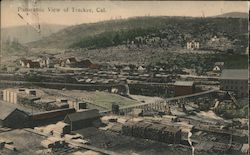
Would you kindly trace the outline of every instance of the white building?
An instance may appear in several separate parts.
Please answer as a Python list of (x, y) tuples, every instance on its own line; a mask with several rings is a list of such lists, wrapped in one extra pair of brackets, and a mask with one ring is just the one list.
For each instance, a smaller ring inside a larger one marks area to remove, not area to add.
[(193, 50), (201, 48), (200, 47), (200, 43), (198, 41), (192, 40), (193, 41), (188, 41), (187, 44), (187, 49)]

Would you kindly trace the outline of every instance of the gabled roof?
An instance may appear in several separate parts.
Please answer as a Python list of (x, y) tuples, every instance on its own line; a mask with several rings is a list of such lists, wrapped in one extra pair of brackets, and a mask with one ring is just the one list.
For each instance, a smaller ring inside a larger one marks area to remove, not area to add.
[(39, 62), (35, 62), (31, 61), (31, 62), (26, 63), (29, 64), (31, 68), (40, 67), (40, 63)]
[(3, 104), (0, 103), (0, 120), (4, 120), (15, 111), (19, 111), (24, 113), (26, 113), (22, 111), (17, 108), (13, 107)]
[(0, 120), (4, 120), (13, 112), (18, 108), (16, 108), (7, 106), (0, 103)]
[(89, 67), (94, 64), (88, 59), (84, 60), (82, 60), (76, 63), (78, 64), (75, 65), (78, 65), (80, 67)]
[(28, 63), (32, 62), (32, 60), (24, 59), (19, 60), (21, 61), (26, 65)]
[(213, 69), (213, 71), (220, 71), (221, 70), (219, 66), (215, 66)]
[(93, 63), (88, 59), (84, 60), (82, 60), (79, 62), (85, 65), (91, 65)]
[(215, 62), (215, 65), (217, 65), (220, 66), (218, 65), (223, 66), (224, 64), (224, 62)]
[(225, 69), (221, 71), (223, 72), (222, 73), (220, 79), (229, 79), (234, 80), (232, 79), (239, 80), (248, 80), (248, 70), (246, 69)]
[(69, 114), (65, 117), (65, 121), (67, 118), (71, 121), (76, 121), (88, 119), (95, 118), (100, 116), (99, 111), (100, 110), (94, 109), (84, 109), (86, 110), (82, 110), (82, 111), (70, 114)]

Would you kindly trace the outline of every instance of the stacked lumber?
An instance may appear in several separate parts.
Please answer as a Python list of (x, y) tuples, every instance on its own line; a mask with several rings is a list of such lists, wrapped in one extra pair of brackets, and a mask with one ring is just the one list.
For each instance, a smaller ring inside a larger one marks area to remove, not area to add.
[(152, 124), (145, 122), (140, 122), (136, 124), (134, 124), (133, 129), (133, 134), (132, 132), (133, 137), (144, 138), (145, 138), (146, 133), (146, 129), (152, 125)]
[(45, 148), (52, 148), (54, 144), (53, 143), (53, 142), (46, 139), (46, 140), (41, 141), (41, 145)]
[(4, 146), (5, 148), (10, 150), (15, 151), (17, 150), (15, 146), (12, 144), (5, 144)]
[(5, 148), (10, 150), (15, 151), (17, 150), (15, 146), (14, 147), (14, 142), (11, 140), (4, 138), (0, 138), (0, 149), (1, 149)]
[(126, 122), (122, 127), (122, 134), (127, 136), (131, 136), (140, 138), (153, 140), (168, 143), (177, 144), (181, 142), (181, 129), (180, 131), (179, 127), (174, 127), (173, 125), (165, 124), (159, 124), (151, 122)]
[(164, 129), (163, 129), (162, 133), (162, 137), (160, 141), (167, 143), (172, 143), (177, 144), (181, 142), (181, 130), (177, 128), (169, 126), (167, 127)]
[(41, 141), (41, 145), (46, 148), (59, 148), (64, 146), (65, 144), (65, 140), (64, 140), (60, 138), (52, 137), (50, 137), (45, 140)]
[(132, 122), (126, 122), (122, 127), (122, 134), (126, 135), (127, 136), (132, 136), (133, 131), (133, 127), (134, 123)]
[(145, 138), (148, 139), (154, 140), (156, 141), (160, 141), (161, 137), (162, 137), (162, 133), (161, 133), (162, 131), (165, 127), (165, 125), (159, 124), (153, 124), (153, 125), (147, 128), (147, 130)]

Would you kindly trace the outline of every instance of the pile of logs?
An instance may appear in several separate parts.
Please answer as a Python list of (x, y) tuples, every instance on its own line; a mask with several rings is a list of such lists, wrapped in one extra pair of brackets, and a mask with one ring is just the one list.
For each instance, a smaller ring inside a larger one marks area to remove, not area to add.
[(155, 124), (147, 128), (146, 137), (146, 139), (149, 139), (157, 141), (161, 141), (162, 134), (162, 130), (165, 129), (165, 126), (161, 124)]
[(133, 122), (126, 122), (122, 127), (122, 134), (127, 136), (131, 136), (140, 138), (153, 140), (168, 143), (177, 144), (181, 142), (181, 131), (179, 128), (169, 125), (164, 124), (160, 124), (145, 122), (141, 122), (137, 123)]
[(146, 136), (147, 131), (146, 131), (148, 127), (152, 126), (152, 124), (148, 123), (144, 122), (146, 123), (142, 122), (140, 122), (138, 123), (133, 125), (133, 129), (132, 134), (133, 137), (143, 138), (147, 137)]

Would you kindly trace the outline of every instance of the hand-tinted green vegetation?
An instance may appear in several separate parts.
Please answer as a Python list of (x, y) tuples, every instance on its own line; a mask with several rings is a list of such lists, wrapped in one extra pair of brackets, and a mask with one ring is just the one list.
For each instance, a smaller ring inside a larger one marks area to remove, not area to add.
[(135, 39), (135, 37), (140, 36), (146, 36), (146, 35), (154, 33), (154, 34), (159, 35), (160, 33), (158, 29), (154, 28), (149, 28), (145, 29), (139, 28), (138, 29), (126, 30), (120, 30), (115, 32), (113, 31), (105, 32), (93, 37), (85, 38), (84, 38), (79, 42), (73, 44), (69, 47), (75, 48), (73, 47), (88, 48), (101, 48), (105, 47), (114, 46), (127, 43), (127, 41), (130, 41)]
[(7, 55), (15, 53), (15, 54), (20, 53), (27, 52), (28, 50), (29, 49), (21, 44), (16, 40), (11, 41), (7, 40), (6, 42), (2, 42), (1, 45), (1, 49), (3, 53), (3, 55)]
[[(242, 50), (247, 47), (247, 36), (243, 34), (246, 32), (246, 26), (243, 21), (238, 21), (234, 19), (220, 19), (215, 22), (214, 19), (188, 19), (178, 18), (172, 21), (166, 22), (166, 19), (161, 21), (163, 23), (158, 23), (159, 25), (155, 27), (148, 27), (108, 31), (89, 37), (84, 37), (78, 42), (73, 43), (68, 47), (73, 48), (102, 48), (124, 44), (130, 44), (133, 42), (137, 47), (148, 44), (149, 40), (154, 40), (154, 44), (156, 41), (153, 39), (160, 39), (156, 42), (158, 47), (167, 46), (167, 47), (171, 46), (184, 47), (187, 41), (194, 39), (198, 40), (202, 44), (201, 48), (207, 47), (207, 43), (214, 36), (223, 38), (225, 40), (218, 44), (223, 44), (223, 48), (219, 47), (218, 50), (225, 50), (223, 51), (233, 50), (232, 47)], [(235, 23), (231, 23), (226, 20), (237, 22), (241, 26), (235, 28)], [(214, 49), (213, 44), (208, 46), (210, 46)], [(242, 46), (245, 48), (238, 48)], [(224, 24), (230, 24), (226, 26)], [(139, 37), (141, 39), (135, 39)], [(238, 41), (235, 43), (235, 39)], [(212, 24), (207, 22), (212, 22)]]
[(245, 99), (240, 99), (238, 102), (238, 107), (236, 108), (235, 109), (232, 105), (228, 104), (224, 104), (220, 105), (218, 109), (217, 108), (216, 113), (227, 119), (238, 118), (248, 118), (248, 111), (249, 103), (248, 98), (243, 98)]
[(85, 24), (69, 27), (41, 40), (28, 44), (34, 47), (38, 47), (75, 48), (99, 48), (123, 44), (129, 40), (130, 41), (135, 39), (135, 37), (159, 37), (162, 39), (166, 39), (170, 46), (181, 46), (185, 45), (188, 39), (199, 39), (201, 43), (206, 43), (207, 40), (211, 39), (212, 36), (224, 37), (231, 41), (237, 39), (239, 44), (247, 47), (247, 42), (243, 41), (248, 37), (245, 35), (248, 31), (248, 20), (244, 18), (198, 18), (176, 17), (137, 17), (139, 18), (134, 18), (119, 20), (108, 21), (91, 24)]

